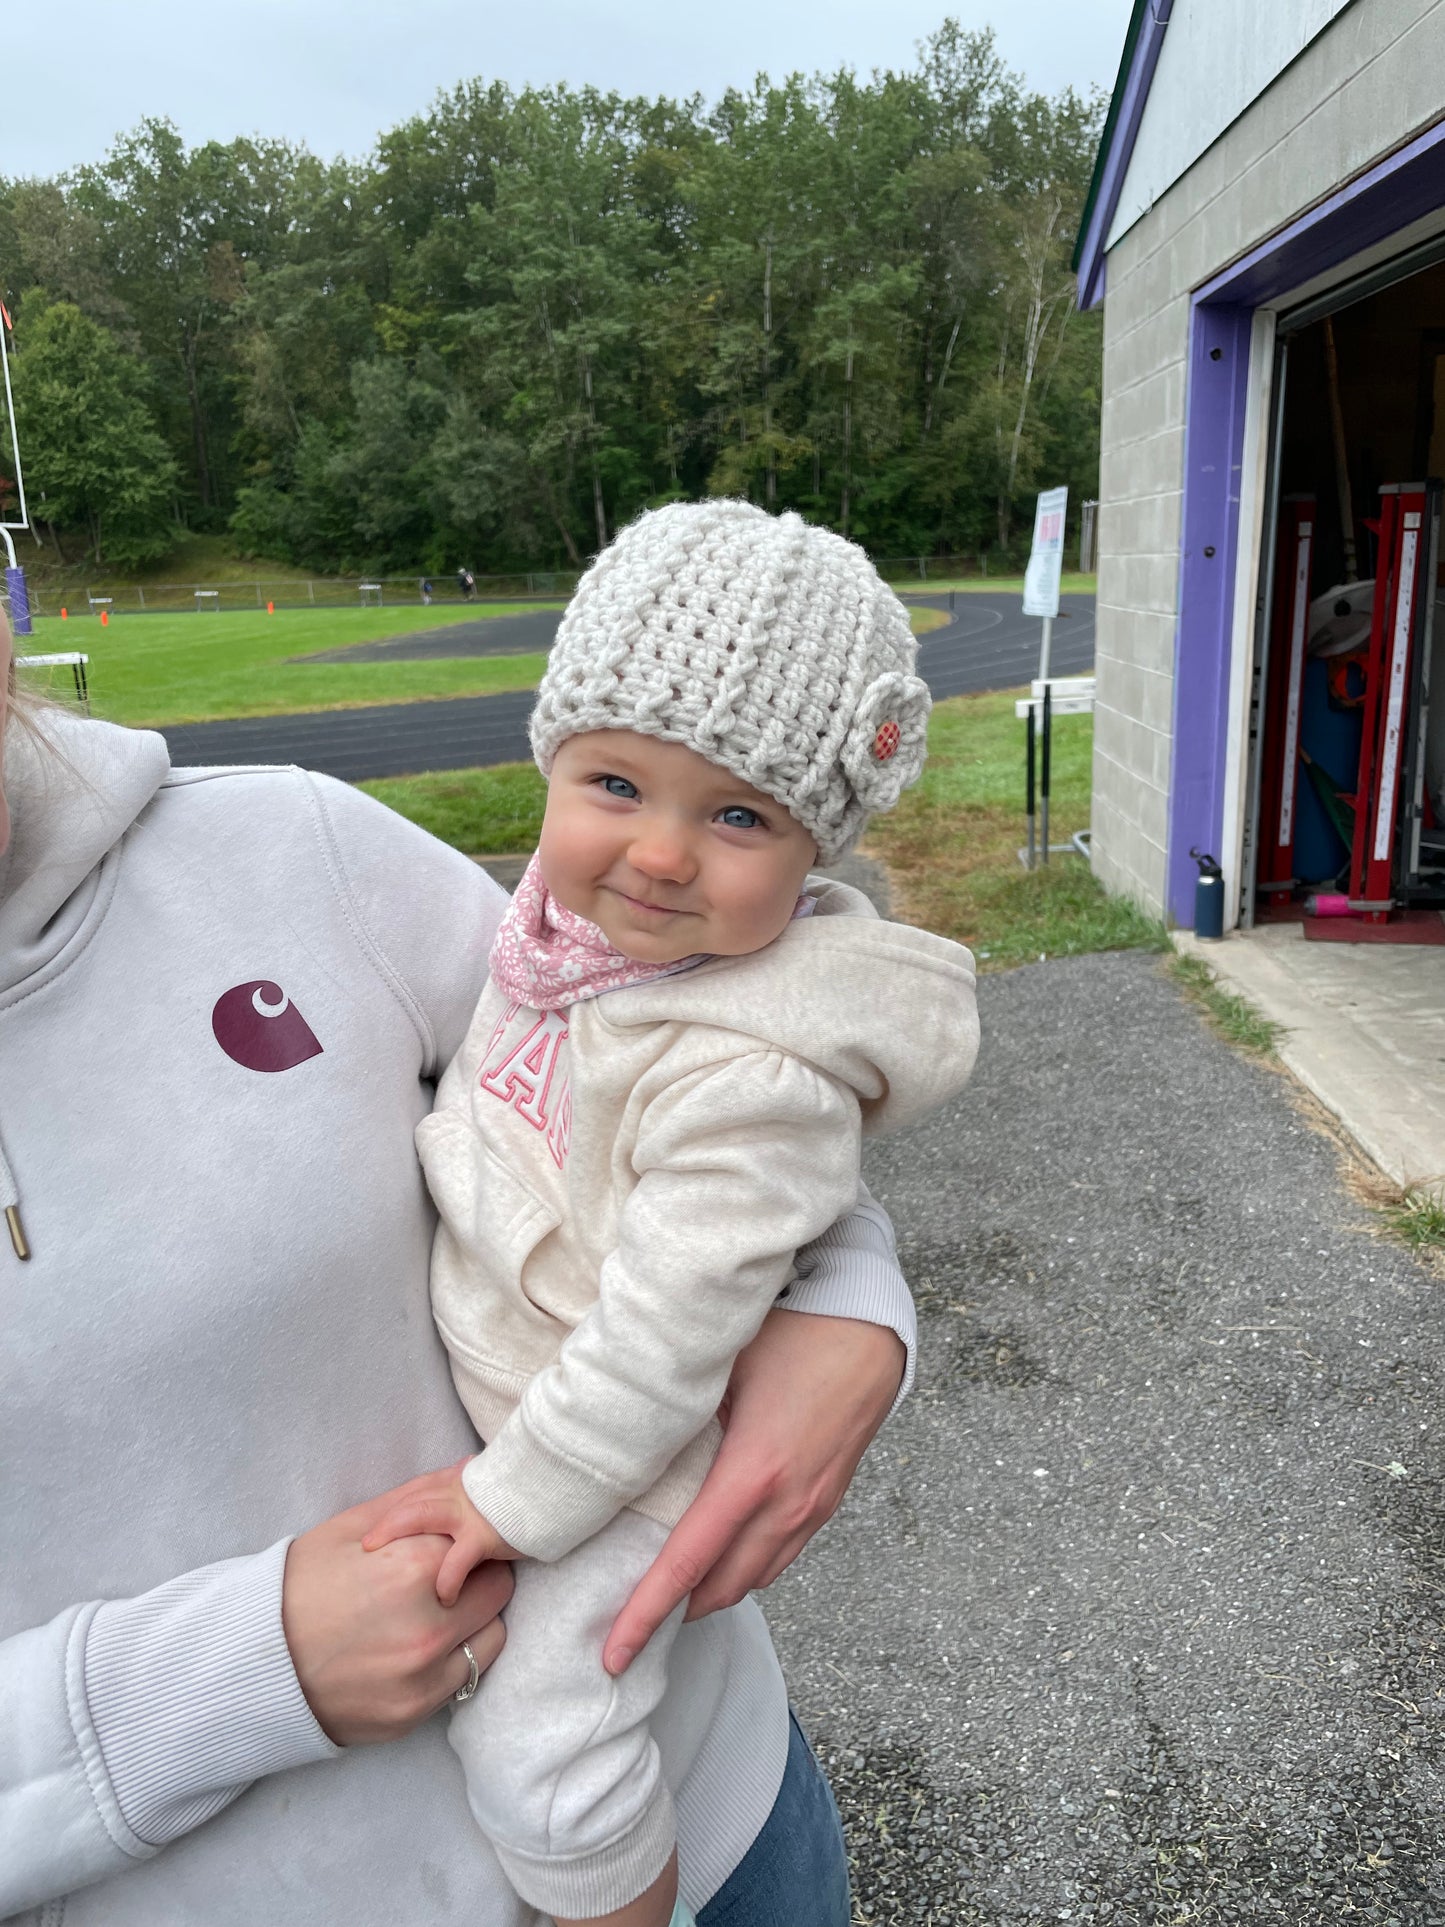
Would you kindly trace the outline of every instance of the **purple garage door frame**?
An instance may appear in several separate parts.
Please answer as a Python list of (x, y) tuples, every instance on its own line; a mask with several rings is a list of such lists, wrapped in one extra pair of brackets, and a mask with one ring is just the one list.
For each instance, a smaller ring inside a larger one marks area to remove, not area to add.
[(1256, 309), (1340, 265), (1445, 205), (1445, 121), (1441, 121), (1380, 161), (1196, 290), (1192, 300), (1179, 608), (1176, 644), (1168, 864), (1168, 911), (1177, 924), (1192, 927), (1196, 870), (1188, 853), (1194, 845), (1221, 856), (1234, 582), (1239, 536), (1239, 499), (1252, 320)]

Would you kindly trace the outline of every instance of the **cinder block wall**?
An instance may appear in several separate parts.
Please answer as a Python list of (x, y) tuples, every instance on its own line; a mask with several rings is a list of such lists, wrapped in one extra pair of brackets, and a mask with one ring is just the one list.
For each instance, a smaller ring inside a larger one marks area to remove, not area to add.
[(1356, 0), (1109, 252), (1106, 280), (1099, 528), (1100, 545), (1093, 815), (1095, 871), (1108, 888), (1132, 896), (1155, 915), (1164, 910), (1178, 600), (1190, 294), (1193, 289), (1377, 159), (1445, 115), (1445, 0)]

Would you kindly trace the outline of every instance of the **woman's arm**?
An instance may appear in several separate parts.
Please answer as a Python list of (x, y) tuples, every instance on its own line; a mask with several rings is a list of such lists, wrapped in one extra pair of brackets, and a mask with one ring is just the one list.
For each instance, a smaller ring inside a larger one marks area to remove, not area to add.
[(397, 1738), (437, 1708), (469, 1676), (460, 1641), (470, 1639), (479, 1665), (489, 1664), (502, 1642), (498, 1613), (512, 1587), (508, 1569), (491, 1566), (473, 1575), (454, 1608), (437, 1605), (434, 1580), (446, 1542), (415, 1538), (379, 1557), (362, 1555), (358, 1544), (368, 1526), (399, 1495), (389, 1494), (264, 1551), (189, 1572), (135, 1598), (72, 1605), (49, 1622), (0, 1642), (0, 1918), (124, 1870), (210, 1818), (260, 1776), (335, 1755), (337, 1744)]
[[(751, 1591), (770, 1585), (837, 1510), (866, 1449), (913, 1384), (917, 1330), (915, 1307), (897, 1260), (891, 1220), (863, 1188), (858, 1206), (799, 1256), (800, 1278), (736, 1362), (725, 1408), (725, 1439), (707, 1480), (610, 1631), (604, 1657), (609, 1671), (620, 1673), (680, 1602), (687, 1598), (689, 1619), (734, 1605)], [(792, 1314), (805, 1309), (825, 1322), (807, 1325)]]
[(78, 1604), (0, 1644), (0, 1916), (121, 1871), (219, 1810), (252, 1779), (335, 1751), (308, 1708), (287, 1653), (279, 1610), (287, 1544), (282, 1542), (262, 1552), (190, 1572), (134, 1599)]
[(739, 1357), (729, 1389), (723, 1444), (704, 1484), (611, 1628), (603, 1653), (608, 1672), (621, 1673), (680, 1602), (688, 1600), (687, 1618), (695, 1619), (738, 1603), (750, 1592), (770, 1585), (838, 1509), (864, 1453), (894, 1406), (905, 1358), (901, 1340), (888, 1328), (840, 1317), (804, 1320), (781, 1308), (771, 1314), (757, 1338)]

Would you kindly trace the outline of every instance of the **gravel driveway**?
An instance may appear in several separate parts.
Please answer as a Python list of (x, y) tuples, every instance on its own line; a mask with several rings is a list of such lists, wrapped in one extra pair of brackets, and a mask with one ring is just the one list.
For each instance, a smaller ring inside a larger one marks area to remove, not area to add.
[(1207, 1031), (1152, 957), (1123, 954), (1050, 963), (983, 982), (984, 1058), (964, 1099), (923, 1128), (870, 1150), (867, 1178), (893, 1214), (923, 1320), (920, 1390), (872, 1452), (841, 1518), (770, 1595), (769, 1613), (797, 1702), (838, 1786), (854, 1854), (858, 1919), (949, 1927), (1000, 1922), (1445, 1924), (1445, 1686), (1439, 1667), (1445, 1587), (1444, 1281), (1367, 1232), (1368, 1216), (1342, 1190), (1335, 1151), (1293, 1110), (1285, 1078), (1241, 1060)]

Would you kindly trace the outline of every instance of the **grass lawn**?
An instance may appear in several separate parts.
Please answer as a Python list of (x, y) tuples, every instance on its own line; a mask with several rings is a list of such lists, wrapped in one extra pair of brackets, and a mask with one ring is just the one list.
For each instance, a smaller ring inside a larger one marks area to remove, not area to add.
[[(279, 611), (274, 615), (239, 613), (120, 616), (103, 628), (96, 616), (38, 620), (26, 653), (84, 652), (90, 656), (88, 675), (94, 714), (127, 725), (144, 726), (499, 692), (535, 687), (546, 662), (543, 654), (406, 662), (292, 663), (287, 658), (487, 616), (531, 612), (544, 605), (531, 602), (454, 607)], [(58, 694), (69, 694), (69, 671), (48, 672)]]
[(504, 764), (492, 768), (435, 772), (407, 777), (368, 780), (357, 786), (469, 856), (489, 856), (531, 853), (539, 837), (547, 786), (533, 763)]
[[(455, 607), (279, 611), (274, 615), (240, 613), (119, 616), (103, 628), (97, 616), (39, 619), (25, 653), (83, 652), (90, 656), (88, 674), (93, 713), (126, 725), (147, 726), (497, 693), (535, 688), (545, 667), (545, 654), (402, 662), (295, 663), (288, 658), (469, 620), (562, 606), (528, 601)], [(924, 633), (948, 621), (943, 611), (915, 608), (909, 613), (915, 633)], [(69, 696), (70, 671), (34, 672), (41, 686)]]
[[(953, 698), (935, 706), (930, 726), (930, 759), (923, 778), (891, 815), (875, 820), (864, 848), (887, 864), (894, 881), (898, 912), (906, 920), (971, 944), (983, 969), (996, 969), (1055, 956), (1118, 948), (1167, 949), (1165, 931), (1125, 899), (1107, 896), (1078, 855), (1057, 855), (1031, 873), (1021, 869), (1017, 853), (1024, 840), (1024, 724), (1014, 717), (1015, 692)], [(1059, 844), (1090, 823), (1092, 717), (1061, 717), (1054, 723), (1050, 839)]]
[(180, 532), (172, 549), (157, 561), (128, 569), (96, 564), (90, 560), (64, 561), (50, 543), (37, 548), (28, 539), (17, 545), (18, 559), (42, 590), (61, 584), (101, 588), (201, 583), (211, 586), (256, 582), (302, 582), (323, 579), (325, 571), (309, 570), (282, 562), (240, 556), (229, 538), (223, 535)]
[(914, 607), (909, 610), (911, 628), (915, 635), (923, 635), (933, 630), (947, 625), (949, 618), (947, 612), (935, 609)]
[[(972, 944), (985, 971), (1085, 951), (1125, 948), (1167, 949), (1164, 930), (1125, 900), (1106, 896), (1081, 857), (1059, 856), (1031, 874), (1021, 870), (1016, 853), (1023, 840), (1023, 725), (1013, 716), (1013, 693), (951, 699), (936, 706), (930, 731), (931, 757), (923, 779), (891, 816), (877, 820), (865, 848), (890, 867), (901, 917)], [(534, 848), (540, 828), (546, 786), (530, 763), (363, 783), (362, 788), (470, 855), (521, 854)], [(1089, 822), (1092, 718), (1063, 717), (1055, 724), (1051, 840), (1061, 842)]]

